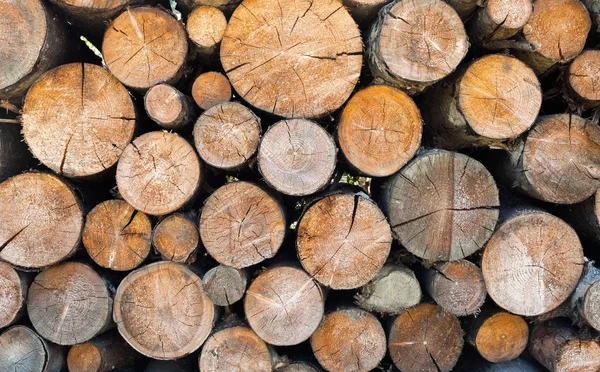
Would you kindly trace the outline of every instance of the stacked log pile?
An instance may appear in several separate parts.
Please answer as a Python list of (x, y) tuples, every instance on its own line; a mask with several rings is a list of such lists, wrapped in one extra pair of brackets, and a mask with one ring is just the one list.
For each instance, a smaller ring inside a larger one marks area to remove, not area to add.
[(402, 371), (600, 371), (600, 270), (594, 260), (600, 260), (600, 4), (593, 0), (0, 0), (0, 372), (212, 371)]

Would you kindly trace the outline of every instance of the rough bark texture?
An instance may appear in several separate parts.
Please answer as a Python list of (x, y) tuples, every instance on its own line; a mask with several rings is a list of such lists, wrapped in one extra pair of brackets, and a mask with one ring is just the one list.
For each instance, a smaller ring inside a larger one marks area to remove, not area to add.
[(298, 224), (298, 235), (296, 243), (299, 258), (302, 265), (309, 274), (321, 283), (333, 289), (351, 289), (361, 287), (374, 278), (383, 265), (389, 254), (392, 240), (390, 228), (381, 210), (364, 194), (341, 193), (328, 196), (312, 204), (306, 211)]
[(180, 130), (184, 128), (196, 118), (194, 104), (192, 98), (185, 95), (175, 88), (166, 84), (158, 84), (148, 90), (144, 98), (144, 104), (146, 112), (150, 118), (163, 128), (169, 130)]
[(196, 46), (201, 54), (205, 56), (211, 56), (215, 54), (225, 32), (227, 25), (227, 20), (222, 11), (217, 8), (209, 6), (199, 6), (192, 11), (189, 16), (187, 22), (186, 27), (189, 38)]
[(153, 246), (163, 259), (181, 263), (193, 263), (196, 259), (197, 252), (199, 247), (200, 237), (196, 223), (182, 214), (173, 214), (160, 221), (153, 230), (152, 237)]
[(138, 355), (115, 330), (110, 332), (105, 333), (83, 344), (72, 346), (67, 355), (67, 365), (70, 372), (108, 372), (114, 369), (122, 369), (132, 367), (138, 358)]
[(430, 304), (420, 304), (397, 317), (392, 324), (389, 333), (389, 352), (394, 363), (402, 372), (433, 371), (446, 372), (451, 371), (457, 362), (463, 347), (462, 329), (456, 317), (443, 311), (440, 307)]
[(519, 316), (500, 311), (490, 311), (482, 313), (470, 323), (468, 329), (467, 338), (471, 345), (477, 349), (480, 355), (490, 362), (497, 363), (503, 363), (517, 358), (525, 349), (527, 345), (529, 336), (529, 330), (527, 322)]
[(303, 362), (292, 362), (286, 366), (279, 368), (278, 368), (274, 371), (279, 372), (320, 372), (320, 370), (316, 367), (309, 363)]
[(0, 123), (0, 182), (23, 171), (33, 164), (32, 156), (28, 149), (26, 144), (22, 141), (21, 130), (21, 126), (7, 123)]
[[(516, 34), (523, 28), (530, 18), (533, 9), (532, 0), (487, 0), (478, 11), (468, 27), (471, 39), (485, 47), (486, 43), (495, 41), (508, 39)], [(525, 94), (524, 99), (528, 98)]]
[(361, 24), (368, 24), (377, 17), (379, 10), (385, 5), (392, 0), (342, 0), (343, 5), (345, 6), (356, 21)]
[(125, 147), (133, 138), (135, 127), (135, 113), (133, 103), (126, 89), (101, 66), (83, 63), (73, 63), (58, 67), (44, 74), (29, 90), (24, 103), (22, 121), (24, 138), (34, 156), (55, 172), (66, 177), (88, 178), (104, 174), (116, 164)]
[(223, 265), (218, 265), (207, 272), (203, 277), (203, 286), (205, 291), (214, 304), (220, 306), (228, 306), (240, 300), (245, 294), (248, 281), (248, 273), (246, 269), (237, 269)]
[(441, 150), (432, 150), (420, 154), (384, 185), (381, 200), (382, 209), (388, 216), (395, 238), (414, 255), (429, 261), (449, 261), (461, 259), (479, 250), (491, 236), (498, 218), (498, 192), (493, 178), (482, 164), (465, 155)]
[(232, 89), (228, 79), (220, 73), (216, 72), (206, 72), (197, 77), (192, 87), (192, 95), (197, 105), (203, 110), (207, 110), (220, 103), (230, 101), (232, 97)]
[(203, 290), (201, 279), (186, 266), (178, 263), (163, 261), (148, 265), (129, 274), (118, 287), (114, 302), (114, 319), (122, 336), (138, 352), (155, 359), (177, 359), (192, 353), (200, 347), (211, 332), (215, 318), (215, 307)]
[(65, 364), (65, 351), (64, 347), (53, 344), (45, 340), (29, 328), (21, 325), (17, 325), (7, 329), (0, 335), (0, 370), (5, 371), (50, 372), (60, 372), (64, 370)]
[(216, 7), (225, 12), (229, 14), (237, 7), (241, 0), (177, 0), (189, 9), (192, 9), (199, 6), (207, 6)]
[(479, 2), (476, 0), (448, 0), (447, 3), (451, 5), (455, 10), (463, 22), (467, 22), (479, 7)]
[(246, 0), (232, 15), (221, 45), (221, 62), (233, 86), (242, 98), (256, 108), (281, 116), (291, 118), (299, 117), (316, 118), (329, 114), (341, 106), (351, 94), (359, 78), (362, 62), (362, 44), (358, 27), (339, 0)]
[(18, 321), (25, 313), (25, 303), (27, 296), (28, 288), (31, 281), (29, 276), (13, 269), (8, 263), (0, 262), (0, 328), (6, 327)]
[(468, 45), (467, 36), (462, 22), (455, 10), (448, 4), (439, 0), (417, 0), (408, 2), (397, 0), (381, 9), (377, 20), (372, 26), (368, 41), (368, 63), (373, 76), (412, 94), (416, 94), (453, 72), (467, 53)]
[(588, 10), (590, 14), (593, 25), (596, 26), (597, 30), (596, 31), (600, 31), (600, 2), (597, 0), (582, 0), (582, 2), (586, 7)]
[(138, 0), (49, 0), (64, 11), (78, 24), (82, 26), (89, 27), (102, 28), (102, 32), (104, 29), (104, 22), (115, 16), (128, 5), (133, 3)]
[[(574, 59), (568, 70), (566, 80), (568, 85), (577, 101), (582, 104), (584, 108), (592, 108), (600, 105), (600, 50), (586, 50)], [(600, 9), (600, 2), (598, 2), (599, 6)]]
[(254, 265), (274, 256), (282, 244), (287, 226), (284, 211), (270, 194), (257, 185), (241, 181), (227, 184), (218, 189), (207, 199), (203, 208), (200, 220), (200, 235), (204, 246), (209, 254), (220, 263), (239, 269)]
[(596, 330), (600, 331), (600, 269), (594, 267), (592, 262), (587, 262), (584, 268), (583, 274), (577, 286), (570, 299), (570, 304), (573, 311), (573, 317), (579, 325), (588, 325)]
[(567, 211), (565, 216), (567, 220), (576, 230), (581, 235), (586, 238), (600, 242), (600, 194), (597, 190), (591, 197), (579, 203), (568, 206)]

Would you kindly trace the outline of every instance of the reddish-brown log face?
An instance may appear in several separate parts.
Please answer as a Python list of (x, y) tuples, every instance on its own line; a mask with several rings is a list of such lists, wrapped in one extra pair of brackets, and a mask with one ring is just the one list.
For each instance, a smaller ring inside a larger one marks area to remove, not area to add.
[(600, 103), (600, 50), (586, 50), (573, 61), (570, 66), (568, 72), (568, 77), (569, 85), (580, 98), (595, 105)]
[(480, 354), (486, 359), (494, 363), (500, 363), (515, 359), (524, 351), (527, 345), (529, 334), (528, 326), (524, 319), (518, 316), (503, 312), (499, 312), (488, 318), (482, 325), (477, 332), (475, 340), (475, 345)]
[(197, 45), (202, 48), (211, 48), (216, 46), (222, 39), (227, 25), (227, 21), (223, 13), (215, 7), (201, 6), (194, 9), (189, 15), (186, 27), (191, 40)]
[(88, 342), (81, 345), (72, 346), (68, 354), (67, 360), (69, 372), (96, 372), (101, 371), (102, 363), (102, 357), (98, 348), (91, 343)]
[(17, 316), (24, 305), (25, 299), (21, 279), (18, 273), (8, 264), (0, 261), (0, 328), (6, 327), (14, 322)]
[(217, 72), (207, 72), (197, 77), (192, 87), (192, 95), (197, 105), (204, 110), (207, 110), (216, 105), (231, 100), (232, 93), (231, 86), (227, 77)]
[(166, 259), (176, 262), (185, 263), (193, 262), (195, 259), (195, 255), (200, 239), (199, 233), (196, 224), (179, 214), (173, 214), (161, 221), (155, 228), (153, 232), (153, 244), (159, 254)]
[(69, 177), (83, 177), (96, 175), (115, 165), (127, 144), (132, 140), (135, 127), (135, 113), (133, 104), (126, 89), (102, 67), (83, 63), (75, 63), (61, 66), (46, 73), (33, 85), (26, 96), (22, 119), (24, 137), (33, 155), (56, 173)]
[(37, 173), (25, 173), (11, 178), (0, 184), (0, 253), (0, 259), (8, 262), (12, 265), (29, 269), (39, 269), (56, 263), (73, 254), (80, 240), (80, 236), (83, 226), (83, 213), (76, 197), (72, 190), (57, 177), (49, 174)]
[(355, 23), (343, 6), (338, 0), (246, 0), (232, 15), (221, 46), (221, 62), (235, 90), (248, 102), (259, 109), (289, 118), (298, 117), (314, 118), (323, 116), (337, 109), (348, 99), (358, 80), (362, 63), (362, 45), (359, 31)]

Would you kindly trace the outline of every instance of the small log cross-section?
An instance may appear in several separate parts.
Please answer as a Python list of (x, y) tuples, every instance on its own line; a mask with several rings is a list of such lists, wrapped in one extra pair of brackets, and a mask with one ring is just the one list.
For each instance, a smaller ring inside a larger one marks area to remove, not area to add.
[(29, 270), (38, 270), (57, 263), (72, 255), (78, 247), (83, 226), (83, 213), (78, 199), (72, 189), (55, 176), (43, 173), (25, 173), (11, 178), (0, 184), (0, 252), (0, 259), (18, 267)]
[(296, 345), (308, 339), (320, 324), (324, 313), (324, 299), (320, 288), (316, 281), (300, 268), (289, 266), (277, 266), (262, 273), (253, 281), (248, 289), (244, 302), (244, 310), (249, 324), (261, 339), (272, 345), (281, 346)]
[(382, 360), (386, 352), (386, 343), (384, 330), (378, 319), (366, 311), (356, 308), (347, 308), (327, 314), (321, 324), (309, 340), (317, 361), (329, 372), (367, 372), (375, 368)]
[(368, 64), (373, 75), (411, 94), (419, 93), (429, 86), (453, 72), (465, 56), (468, 49), (468, 42), (463, 23), (454, 9), (442, 0), (426, 0), (404, 1), (397, 0), (381, 9), (378, 19), (371, 29), (368, 42)]
[(24, 138), (34, 156), (55, 172), (66, 177), (84, 178), (98, 175), (113, 167), (117, 162), (123, 150), (133, 138), (135, 127), (135, 113), (133, 103), (126, 89), (101, 66), (83, 63), (74, 63), (58, 67), (44, 74), (30, 89), (25, 99), (22, 120)]
[[(499, 40), (505, 40), (515, 35), (523, 28), (530, 18), (533, 9), (532, 0), (487, 0), (479, 10), (469, 25), (469, 34), (475, 41), (481, 44), (485, 47), (487, 43)], [(526, 94), (523, 99), (526, 99)]]
[(103, 39), (102, 50), (107, 66), (111, 73), (125, 85), (138, 90), (145, 90), (160, 82), (174, 83), (180, 78), (188, 50), (187, 35), (182, 25), (167, 12), (155, 7), (140, 7), (128, 9), (115, 19), (108, 27)]
[(101, 335), (85, 343), (71, 347), (67, 356), (67, 365), (70, 372), (106, 372), (132, 367), (136, 361), (138, 354), (125, 341), (116, 330), (112, 330)]
[(200, 220), (200, 235), (204, 246), (209, 254), (221, 264), (239, 269), (254, 265), (274, 256), (283, 242), (287, 226), (284, 211), (273, 197), (259, 186), (243, 181), (226, 184), (217, 190), (207, 199), (203, 208)]
[(479, 250), (492, 234), (498, 218), (499, 199), (495, 181), (484, 166), (475, 160), (463, 154), (438, 150), (433, 150), (422, 153), (385, 184), (381, 202), (383, 210), (387, 213), (395, 238), (414, 255), (429, 261), (449, 261), (461, 259)]
[(215, 7), (221, 10), (230, 15), (233, 10), (242, 0), (179, 0), (177, 1), (184, 4), (188, 9), (192, 9), (199, 6), (206, 6)]
[(369, 176), (378, 177), (388, 176), (398, 171), (413, 157), (420, 145), (422, 132), (422, 121), (420, 113), (413, 100), (403, 92), (391, 87), (380, 85), (376, 85), (361, 90), (354, 95), (346, 105), (340, 118), (337, 130), (337, 136), (341, 151), (350, 164), (360, 172)]
[(119, 200), (108, 200), (99, 204), (91, 210), (87, 216), (82, 236), (83, 243), (90, 257), (99, 265), (105, 268), (118, 271), (129, 271), (140, 265), (146, 258), (150, 252), (152, 227), (151, 222), (147, 215), (137, 211), (125, 201)]
[(199, 188), (202, 177), (202, 167), (197, 155), (192, 146), (184, 139), (177, 134), (164, 132), (149, 132), (137, 138), (125, 148), (117, 166), (116, 179), (119, 191), (123, 198), (136, 209), (151, 215), (166, 215), (182, 207), (194, 197)]
[(482, 314), (473, 320), (469, 327), (467, 338), (472, 345), (476, 348), (482, 357), (491, 362), (496, 363), (503, 363), (517, 358), (526, 348), (529, 336), (529, 329), (526, 321), (519, 316), (500, 311), (494, 311)]
[(462, 350), (464, 341), (459, 321), (455, 316), (447, 313), (441, 308), (432, 304), (425, 303), (412, 308), (398, 316), (392, 323), (389, 334), (389, 352), (392, 359), (397, 368), (404, 372), (431, 371), (447, 372), (451, 371), (457, 362)]
[(79, 24), (79, 25), (87, 27), (94, 26), (104, 26), (103, 22), (111, 18), (121, 11), (126, 6), (137, 0), (53, 0), (49, 0), (54, 4), (63, 10)]
[(36, 276), (29, 290), (27, 301), (27, 308), (30, 320), (37, 332), (44, 338), (61, 345), (73, 345), (88, 341), (113, 326), (112, 319), (112, 294), (109, 289), (107, 282), (88, 265), (75, 262), (68, 262), (46, 269)]
[(333, 138), (315, 122), (302, 119), (281, 120), (269, 128), (263, 136), (258, 153), (258, 167), (266, 182), (278, 191), (288, 195), (299, 196), (310, 195), (322, 189), (328, 185), (335, 169), (336, 159), (336, 147)]
[(144, 107), (149, 117), (163, 128), (169, 130), (179, 130), (185, 127), (195, 119), (195, 108), (192, 98), (185, 95), (175, 88), (166, 84), (157, 84), (148, 90), (144, 98)]
[(497, 229), (487, 244), (482, 257), (482, 271), (488, 293), (497, 305), (515, 314), (527, 316), (536, 316), (554, 309), (564, 301), (574, 291), (583, 269), (583, 251), (578, 236), (572, 228), (560, 219), (544, 212), (532, 210), (521, 211), (515, 210)]
[(600, 332), (600, 269), (593, 266), (592, 262), (587, 262), (585, 266), (584, 271), (579, 283), (576, 288), (571, 297), (570, 302), (574, 317), (579, 325), (588, 325)]
[(64, 348), (48, 342), (41, 337), (29, 328), (21, 325), (17, 325), (7, 329), (0, 335), (0, 371), (7, 371), (48, 372), (60, 372), (64, 370), (65, 366), (65, 352)]
[(225, 102), (216, 105), (204, 112), (196, 121), (193, 132), (195, 145), (201, 158), (208, 164), (216, 168), (227, 170), (235, 170), (241, 168), (257, 151), (261, 132), (260, 119), (248, 108), (237, 102)]
[(363, 194), (342, 193), (328, 196), (311, 205), (302, 217), (298, 224), (297, 251), (301, 264), (309, 274), (321, 283), (333, 289), (351, 289), (361, 287), (374, 278), (388, 257), (392, 241), (390, 227), (378, 206)]
[(362, 65), (362, 44), (359, 31), (354, 21), (339, 0), (246, 0), (234, 12), (227, 27), (221, 46), (221, 62), (233, 86), (241, 97), (256, 108), (281, 116), (291, 118), (315, 118), (322, 117), (338, 109), (348, 98), (356, 85)]
[(197, 77), (192, 86), (192, 96), (197, 105), (203, 110), (207, 110), (220, 103), (230, 101), (232, 96), (232, 90), (228, 79), (220, 73), (211, 71), (202, 74)]
[(114, 319), (121, 334), (130, 345), (139, 352), (154, 359), (176, 359), (186, 356), (199, 348), (211, 332), (215, 318), (215, 306), (205, 294), (200, 278), (185, 265), (166, 261), (162, 261), (145, 266), (130, 273), (118, 287), (114, 302)]
[[(600, 50), (586, 50), (572, 61), (567, 72), (567, 82), (577, 101), (581, 103), (584, 108), (590, 108), (600, 106)], [(600, 2), (598, 3), (600, 7)]]
[(26, 274), (18, 272), (5, 262), (0, 262), (0, 328), (6, 327), (18, 321), (25, 314), (25, 303), (30, 280)]
[(244, 269), (239, 270), (225, 265), (219, 265), (206, 272), (202, 279), (204, 290), (213, 303), (218, 306), (228, 306), (240, 300), (246, 291), (248, 280), (248, 272)]
[(202, 55), (211, 56), (217, 52), (217, 48), (223, 37), (227, 24), (227, 20), (222, 11), (215, 7), (201, 6), (194, 9), (189, 15), (186, 27), (190, 39), (197, 47)]
[(181, 263), (191, 263), (195, 261), (200, 240), (200, 237), (196, 223), (187, 218), (181, 214), (172, 214), (159, 222), (152, 233), (152, 238), (153, 246), (163, 259)]

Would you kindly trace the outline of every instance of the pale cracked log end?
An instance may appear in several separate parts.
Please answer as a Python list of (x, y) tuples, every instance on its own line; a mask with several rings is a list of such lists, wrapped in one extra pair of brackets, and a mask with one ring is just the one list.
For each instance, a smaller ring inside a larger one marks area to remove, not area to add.
[(207, 72), (198, 76), (194, 82), (192, 88), (192, 95), (197, 105), (203, 110), (207, 110), (220, 103), (230, 101), (232, 97), (232, 89), (228, 79), (220, 73), (216, 72)]
[(477, 12), (474, 18), (469, 25), (469, 34), (476, 42), (482, 43), (485, 48), (486, 43), (510, 38), (519, 32), (529, 20), (533, 11), (532, 0), (488, 0)]
[(217, 52), (217, 48), (223, 37), (227, 24), (227, 20), (222, 11), (217, 8), (209, 6), (200, 6), (192, 10), (187, 21), (186, 29), (190, 39), (197, 47), (202, 54), (209, 56)]
[(16, 322), (24, 315), (25, 311), (26, 300), (30, 279), (26, 274), (18, 272), (8, 264), (4, 262), (0, 262), (0, 328), (6, 327)]
[(225, 265), (219, 265), (209, 270), (202, 278), (204, 290), (216, 306), (228, 306), (240, 300), (245, 294), (248, 281), (248, 272), (244, 269), (239, 270)]
[(151, 119), (163, 128), (169, 130), (178, 130), (184, 128), (195, 119), (195, 110), (192, 98), (185, 95), (175, 88), (166, 84), (157, 84), (148, 90), (144, 98), (144, 105), (146, 112)]
[(65, 367), (65, 355), (66, 351), (64, 348), (46, 341), (32, 330), (29, 328), (21, 325), (17, 325), (7, 329), (0, 335), (0, 370), (5, 371), (50, 372), (56, 372), (63, 371)]
[(578, 101), (582, 103), (585, 108), (592, 108), (600, 105), (600, 50), (586, 50), (577, 57), (571, 64), (568, 69), (567, 82)]
[(164, 259), (176, 262), (189, 264), (195, 261), (200, 241), (200, 237), (198, 229), (195, 223), (181, 214), (173, 214), (160, 221), (156, 226), (152, 234), (152, 243), (156, 250)]

